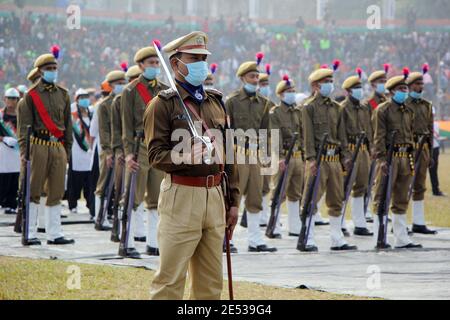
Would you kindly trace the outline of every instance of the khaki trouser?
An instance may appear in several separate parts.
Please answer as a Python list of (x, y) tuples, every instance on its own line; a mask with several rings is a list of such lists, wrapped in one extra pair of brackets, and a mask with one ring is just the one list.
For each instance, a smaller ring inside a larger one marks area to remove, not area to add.
[(190, 285), (190, 299), (209, 299), (220, 300), (223, 282), (222, 263), (222, 250), (225, 226), (225, 211), (223, 195), (220, 186), (209, 189), (205, 188), (185, 186), (171, 183), (170, 175), (166, 175), (162, 183), (158, 206), (158, 211), (160, 215), (160, 222), (158, 228), (158, 237), (160, 256), (160, 265), (151, 286), (151, 299), (157, 300), (178, 300), (183, 298), (186, 276), (189, 267)]
[(412, 197), (413, 201), (419, 201), (424, 200), (424, 196), (426, 189), (426, 178), (429, 165), (430, 161), (430, 153), (428, 145), (424, 145), (421, 155), (421, 160), (420, 165), (418, 169), (415, 173), (417, 176), (413, 188), (413, 192)]
[(239, 187), (241, 191), (241, 196), (245, 196), (245, 207), (248, 213), (259, 213), (262, 209), (262, 194), (263, 176), (261, 175), (260, 164), (243, 164), (237, 166), (239, 174)]
[[(324, 193), (326, 193), (325, 202), (328, 208), (328, 215), (332, 217), (338, 217), (341, 215), (342, 203), (344, 199), (343, 180), (343, 171), (340, 162), (326, 162), (322, 161), (321, 165), (320, 180), (316, 200), (316, 204), (321, 199)], [(309, 164), (307, 164), (306, 177), (307, 184), (305, 185), (303, 197), (305, 198), (308, 187), (313, 177), (310, 174)]]
[(356, 198), (364, 196), (367, 190), (368, 186), (369, 173), (370, 169), (371, 162), (369, 154), (367, 150), (360, 150), (354, 167), (355, 173), (355, 179), (352, 191), (352, 197)]
[(54, 147), (32, 144), (31, 147), (31, 156), (30, 197), (31, 202), (39, 204), (43, 192), (47, 192), (47, 199), (46, 206), (51, 207), (59, 205), (64, 195), (65, 190), (64, 190), (67, 161), (67, 154), (63, 146)]
[[(301, 158), (291, 158), (289, 165), (286, 184), (285, 193), (289, 201), (301, 201), (302, 197), (303, 188), (304, 180), (304, 164)], [(273, 183), (276, 187), (282, 173), (279, 169), (277, 174), (273, 176)], [(282, 200), (284, 201), (284, 197)]]
[(263, 186), (262, 191), (263, 197), (270, 193), (271, 189), (271, 187), (270, 185), (273, 178), (273, 176), (268, 175), (264, 175), (263, 178)]
[(106, 163), (107, 154), (105, 152), (101, 152), (99, 158), (99, 177), (97, 183), (95, 194), (99, 197), (101, 197), (106, 183), (106, 181), (108, 170)]
[[(392, 184), (392, 202), (391, 211), (395, 214), (405, 214), (408, 207), (408, 189), (412, 181), (410, 163), (408, 158), (399, 158), (393, 157)], [(373, 212), (377, 214), (378, 205), (383, 195), (382, 180), (380, 161), (377, 161), (375, 193), (373, 208)]]
[[(116, 198), (117, 196), (121, 197), (122, 195), (120, 194), (122, 190), (123, 184), (126, 182), (122, 180), (125, 180), (124, 169), (124, 165), (119, 164), (119, 162), (116, 156), (114, 175), (114, 184), (115, 194)], [(123, 190), (125, 189), (124, 187)]]

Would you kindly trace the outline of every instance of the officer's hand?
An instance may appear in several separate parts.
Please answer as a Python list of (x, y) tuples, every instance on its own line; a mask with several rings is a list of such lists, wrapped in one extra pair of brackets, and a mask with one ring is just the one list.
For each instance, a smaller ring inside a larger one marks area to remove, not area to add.
[(117, 158), (118, 163), (120, 166), (124, 166), (125, 162), (125, 158), (124, 154), (120, 154)]
[(238, 221), (238, 207), (231, 207), (229, 211), (227, 212), (226, 217), (226, 225), (230, 233), (230, 240), (232, 239), (233, 235), (234, 229)]
[(308, 162), (309, 170), (309, 171), (312, 176), (316, 176), (318, 171), (317, 162), (314, 160)]
[(139, 169), (139, 163), (134, 160), (134, 155), (131, 154), (127, 156), (125, 160), (128, 168), (131, 172), (137, 172)]
[(346, 159), (343, 164), (346, 172), (350, 172), (352, 164), (352, 160), (350, 159)]
[(282, 172), (284, 172), (285, 168), (286, 170), (286, 165), (284, 160), (280, 160), (279, 163), (279, 170)]
[(108, 168), (111, 168), (113, 164), (113, 157), (112, 155), (108, 155), (106, 158), (106, 164)]
[(388, 165), (387, 161), (383, 161), (383, 163), (382, 161), (380, 165), (381, 173), (384, 175), (382, 176), (387, 176), (388, 174)]

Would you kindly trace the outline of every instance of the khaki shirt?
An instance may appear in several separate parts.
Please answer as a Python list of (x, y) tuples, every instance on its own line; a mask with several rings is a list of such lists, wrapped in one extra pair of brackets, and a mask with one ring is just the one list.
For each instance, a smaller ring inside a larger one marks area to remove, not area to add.
[(373, 142), (373, 129), (371, 121), (371, 113), (370, 106), (361, 104), (355, 99), (348, 97), (341, 103), (345, 130), (347, 137), (347, 142), (355, 144), (357, 138), (355, 137), (363, 131), (366, 133), (366, 138), (371, 146)]
[[(180, 141), (172, 141), (172, 133), (178, 129), (186, 129), (190, 134), (188, 123), (175, 91), (171, 89), (161, 91), (156, 98), (154, 98), (145, 112), (144, 119), (145, 140), (148, 150), (149, 163), (155, 168), (170, 174), (185, 176), (204, 177), (217, 174), (221, 172), (221, 166), (218, 164), (206, 165), (208, 164), (174, 164), (171, 157), (172, 150)], [(204, 100), (200, 106), (194, 103), (187, 91), (177, 84), (177, 87), (183, 100), (190, 101), (190, 104), (196, 111), (210, 129), (224, 130), (226, 122), (226, 114), (224, 109), (221, 104), (221, 94), (216, 90), (206, 90), (206, 95)], [(239, 191), (238, 184), (239, 179), (235, 165), (231, 165), (230, 185), (231, 189), (231, 195), (233, 206), (238, 206)], [(195, 121), (195, 117), (191, 114), (192, 119)], [(225, 145), (222, 146), (223, 150), (225, 150)]]
[(279, 129), (279, 145), (280, 157), (283, 158), (288, 150), (294, 133), (298, 133), (299, 135), (294, 151), (302, 150), (303, 141), (302, 123), (301, 108), (297, 106), (289, 106), (282, 102), (280, 104), (272, 108), (270, 112), (270, 129)]
[(121, 155), (124, 153), (123, 149), (122, 136), (122, 132), (121, 109), (121, 100), (122, 94), (118, 94), (120, 95), (115, 96), (112, 102), (111, 109), (111, 144), (112, 152), (117, 156)]
[[(53, 86), (53, 89), (50, 91), (46, 89), (42, 79), (41, 79), (28, 90), (30, 91), (36, 89), (49, 115), (59, 130), (63, 131), (64, 135), (64, 147), (69, 158), (71, 153), (71, 149), (73, 141), (72, 131), (71, 106), (69, 94), (66, 89), (58, 85)], [(32, 126), (32, 131), (35, 132), (43, 130), (48, 130), (41, 119), (30, 95), (27, 93), (19, 103), (18, 106), (18, 138), (21, 154), (25, 155), (27, 126)]]
[(411, 109), (405, 106), (406, 105), (401, 106), (391, 99), (388, 100), (388, 101), (382, 104), (375, 110), (374, 117), (375, 130), (374, 137), (374, 147), (377, 158), (384, 160), (386, 159), (387, 147), (390, 135), (393, 130), (398, 130), (394, 144), (408, 144), (413, 145), (413, 135), (414, 113)]
[(433, 144), (432, 144), (434, 125), (434, 119), (432, 109), (432, 103), (424, 99), (414, 99), (410, 97), (405, 102), (406, 106), (413, 110), (414, 114), (414, 119), (413, 132), (417, 140), (419, 135), (428, 135), (429, 138), (427, 140), (431, 148)]
[(341, 154), (344, 158), (348, 158), (350, 156), (347, 148), (347, 141), (343, 119), (343, 114), (340, 105), (335, 101), (329, 98), (324, 97), (317, 93), (306, 101), (305, 102), (302, 111), (302, 118), (304, 142), (305, 154), (305, 159), (310, 160), (315, 159), (318, 150), (324, 134), (328, 132), (328, 138), (327, 143), (340, 147)]
[[(143, 121), (144, 113), (147, 107), (140, 95), (136, 87), (138, 83), (143, 83), (153, 99), (159, 92), (168, 88), (168, 86), (156, 80), (150, 82), (141, 75), (125, 87), (122, 96), (121, 101), (122, 133), (122, 138), (125, 155), (129, 155), (133, 153), (135, 133), (139, 131), (143, 131), (144, 129)], [(141, 147), (145, 148), (144, 143)]]
[(111, 144), (112, 143), (111, 136), (112, 138), (111, 129), (111, 114), (112, 110), (111, 106), (115, 96), (113, 92), (103, 100), (99, 105), (97, 110), (98, 114), (99, 137), (100, 141), (99, 140), (103, 152), (108, 155), (112, 155), (112, 151)]

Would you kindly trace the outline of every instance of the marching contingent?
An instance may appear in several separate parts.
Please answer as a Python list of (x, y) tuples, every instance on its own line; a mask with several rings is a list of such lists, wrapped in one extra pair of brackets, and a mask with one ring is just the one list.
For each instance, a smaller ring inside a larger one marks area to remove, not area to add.
[[(75, 212), (82, 191), (94, 224), (93, 231), (107, 234), (118, 246), (118, 256), (139, 260), (141, 253), (136, 248), (136, 242), (146, 242), (146, 255), (159, 256), (160, 264), (151, 288), (152, 299), (182, 299), (187, 270), (191, 279), (191, 297), (198, 299), (219, 299), (222, 288), (222, 254), (239, 253), (231, 239), (241, 211), (241, 225), (247, 228), (248, 252), (276, 252), (277, 248), (269, 245), (265, 238), (280, 239), (284, 227), (288, 236), (297, 241), (296, 248), (302, 252), (316, 252), (315, 228), (328, 225), (331, 251), (358, 250), (349, 240), (349, 236), (372, 237), (376, 250), (422, 248), (410, 238), (412, 233), (437, 234), (426, 226), (424, 199), (427, 169), (433, 165), (430, 152), (433, 148), (433, 106), (423, 97), (424, 85), (423, 76), (429, 71), (426, 63), (418, 73), (404, 67), (403, 74), (388, 77), (389, 63), (367, 77), (373, 92), (364, 99), (362, 69), (358, 68), (341, 85), (333, 81), (340, 65), (338, 59), (311, 72), (308, 79), (311, 94), (304, 97), (296, 91), (296, 83), (287, 75), (275, 80), (269, 63), (263, 66), (264, 53), (258, 52), (254, 61), (243, 62), (235, 72), (243, 86), (225, 98), (215, 87), (218, 64), (208, 65), (208, 37), (204, 32), (194, 31), (163, 46), (158, 40), (136, 52), (133, 67), (124, 62), (115, 70), (111, 70), (99, 86), (103, 98), (95, 102), (95, 89), (78, 88), (72, 104), (68, 91), (58, 84), (59, 46), (52, 46), (51, 52), (38, 56), (28, 76), (30, 88), (9, 88), (4, 95), (5, 108), (0, 111), (0, 161), (3, 203), (7, 213), (12, 213), (19, 202), (14, 231), (21, 233), (23, 246), (41, 246), (40, 233), (45, 233), (48, 245), (69, 245), (76, 241), (65, 236), (62, 230), (62, 200), (67, 199), (71, 211)], [(406, 213), (412, 198), (413, 225), (408, 227)], [(287, 226), (280, 224), (282, 203), (287, 207)], [(346, 92), (345, 96), (332, 98), (338, 84)], [(190, 139), (179, 141), (179, 130), (187, 131)], [(350, 215), (355, 229), (350, 231), (345, 222)], [(394, 244), (387, 241), (389, 231), (394, 234)], [(328, 214), (329, 223), (322, 219), (320, 212)], [(160, 81), (161, 73), (168, 79), (168, 85)], [(271, 100), (271, 82), (277, 99)], [(269, 136), (258, 135), (265, 129)], [(267, 170), (275, 165), (275, 173)]]

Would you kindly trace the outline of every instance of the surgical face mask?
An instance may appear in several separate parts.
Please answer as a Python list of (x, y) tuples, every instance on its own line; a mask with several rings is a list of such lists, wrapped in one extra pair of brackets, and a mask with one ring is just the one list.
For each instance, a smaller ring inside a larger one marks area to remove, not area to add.
[(408, 94), (414, 99), (418, 99), (422, 98), (423, 94), (423, 92), (419, 93), (414, 91), (412, 91)]
[(116, 84), (113, 91), (115, 95), (121, 94), (124, 88), (124, 85), (120, 84)]
[(161, 70), (160, 68), (148, 67), (146, 68), (145, 69), (143, 75), (146, 79), (151, 80), (153, 80), (160, 74)]
[(270, 86), (263, 86), (265, 87), (260, 87), (259, 90), (260, 94), (266, 97), (269, 97), (271, 94), (271, 90)]
[(283, 96), (282, 101), (288, 105), (294, 105), (296, 100), (296, 93), (294, 92), (285, 92), (284, 94), (284, 98)]
[(83, 108), (88, 108), (90, 104), (90, 100), (87, 98), (82, 98), (84, 99), (79, 99), (78, 101), (78, 105)]
[(58, 75), (58, 71), (44, 71), (42, 76), (45, 82), (46, 81), (48, 83), (53, 83), (57, 82)]
[(244, 89), (249, 93), (255, 93), (257, 89), (257, 87), (258, 86), (247, 83), (245, 83), (244, 85)]
[(362, 99), (363, 95), (363, 89), (361, 88), (355, 88), (351, 90), (351, 96), (355, 99), (359, 101)]
[(385, 92), (385, 84), (383, 83), (378, 83), (376, 87), (376, 92), (380, 94), (384, 94)]
[(208, 65), (206, 61), (200, 61), (192, 63), (187, 64), (182, 61), (179, 58), (178, 61), (185, 65), (187, 67), (188, 71), (188, 75), (184, 75), (178, 70), (179, 73), (184, 77), (187, 82), (194, 86), (199, 86), (203, 84), (207, 77), (209, 72)]
[(322, 83), (320, 86), (320, 94), (325, 97), (329, 97), (334, 90), (334, 84), (332, 83)]
[(406, 100), (408, 96), (408, 92), (398, 91), (396, 91), (393, 97), (394, 100), (399, 104), (403, 104)]

